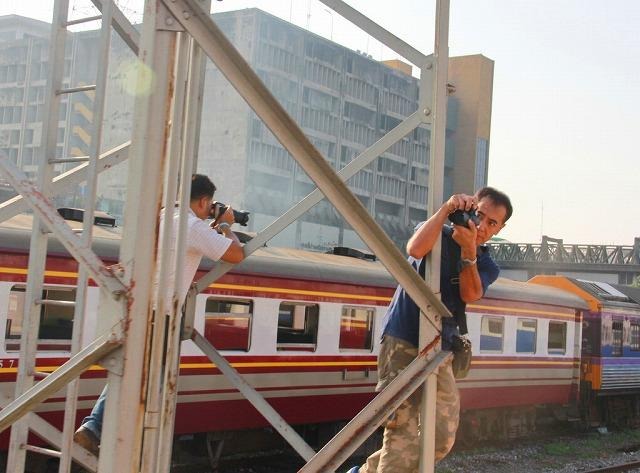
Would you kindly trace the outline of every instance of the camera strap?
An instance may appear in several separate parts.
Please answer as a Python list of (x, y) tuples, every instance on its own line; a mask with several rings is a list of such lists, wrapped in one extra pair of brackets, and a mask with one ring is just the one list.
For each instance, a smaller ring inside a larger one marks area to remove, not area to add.
[[(453, 301), (451, 301), (454, 307), (452, 313), (457, 323), (461, 336), (468, 333), (466, 314), (466, 303), (461, 299), (459, 289), (459, 264), (461, 257), (461, 250), (459, 246), (452, 238), (448, 238), (442, 237), (442, 246), (446, 245), (447, 259), (449, 274), (449, 283), (453, 286), (451, 294)], [(419, 273), (424, 279), (426, 270), (426, 258), (423, 257), (419, 266)]]

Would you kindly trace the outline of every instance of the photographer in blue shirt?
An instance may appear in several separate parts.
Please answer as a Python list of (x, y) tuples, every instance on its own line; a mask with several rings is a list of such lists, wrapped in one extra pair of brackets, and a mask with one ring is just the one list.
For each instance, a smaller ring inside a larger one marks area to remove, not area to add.
[[(474, 196), (462, 194), (453, 195), (434, 215), (417, 227), (407, 246), (409, 261), (415, 269), (424, 275), (424, 257), (431, 252), (438, 239), (442, 237), (440, 288), (442, 301), (455, 317), (443, 318), (442, 337), (442, 350), (452, 350), (459, 336), (467, 334), (465, 305), (481, 298), (487, 289), (498, 277), (499, 269), (484, 244), (501, 230), (513, 212), (510, 200), (504, 193), (490, 187), (481, 188)], [(348, 473), (412, 473), (418, 471), (420, 447), (419, 432), (419, 417), (422, 392), (421, 387), (401, 404), (385, 427), (382, 448), (369, 457), (365, 465), (352, 468)], [(378, 372), (379, 380), (376, 390), (380, 391), (388, 384), (417, 356), (418, 346), (420, 309), (399, 285), (384, 319), (382, 344), (378, 358)], [(437, 462), (447, 455), (454, 443), (459, 420), (460, 401), (451, 361), (447, 361), (438, 371), (436, 418), (435, 458)], [(464, 216), (464, 221), (453, 218), (458, 224), (446, 225), (449, 218)], [(476, 224), (469, 216), (470, 211), (477, 214)]]

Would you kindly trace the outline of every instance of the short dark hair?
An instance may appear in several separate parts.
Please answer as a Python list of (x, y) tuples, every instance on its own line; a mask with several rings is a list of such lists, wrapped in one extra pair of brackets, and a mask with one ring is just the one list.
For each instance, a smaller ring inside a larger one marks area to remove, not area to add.
[(494, 205), (502, 206), (506, 208), (506, 213), (503, 224), (511, 217), (513, 210), (511, 202), (509, 197), (504, 193), (492, 187), (483, 187), (476, 192), (476, 196), (479, 202), (484, 198), (488, 198), (492, 201)]
[(192, 174), (190, 200), (193, 201), (200, 199), (204, 197), (212, 197), (217, 189), (213, 182), (210, 180), (208, 176), (200, 174)]

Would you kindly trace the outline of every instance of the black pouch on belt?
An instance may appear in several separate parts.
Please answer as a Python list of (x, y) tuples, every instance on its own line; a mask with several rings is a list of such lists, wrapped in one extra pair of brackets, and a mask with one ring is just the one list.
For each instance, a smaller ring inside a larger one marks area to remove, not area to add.
[(472, 350), (471, 342), (468, 338), (457, 335), (454, 335), (452, 339), (452, 349), (453, 355), (452, 370), (456, 379), (462, 379), (467, 376), (471, 366)]

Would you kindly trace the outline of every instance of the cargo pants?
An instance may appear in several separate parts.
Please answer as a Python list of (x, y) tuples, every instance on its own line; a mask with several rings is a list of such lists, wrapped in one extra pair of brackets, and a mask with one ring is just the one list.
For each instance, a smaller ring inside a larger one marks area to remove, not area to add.
[[(359, 469), (359, 473), (411, 473), (418, 472), (420, 447), (420, 424), (419, 419), (423, 388), (419, 388), (400, 405), (385, 427), (382, 448), (368, 457), (366, 463)], [(453, 446), (459, 421), (460, 398), (453, 373), (450, 359), (440, 367), (437, 376), (436, 423), (435, 434), (435, 458), (436, 462), (445, 457)], [(380, 391), (396, 377), (417, 355), (417, 348), (405, 341), (395, 337), (385, 335), (378, 358), (378, 369), (379, 381), (375, 391)]]

